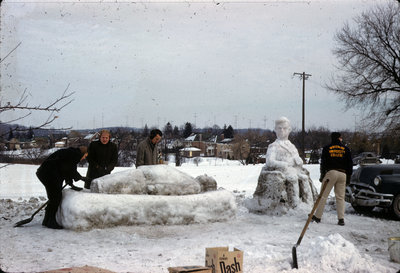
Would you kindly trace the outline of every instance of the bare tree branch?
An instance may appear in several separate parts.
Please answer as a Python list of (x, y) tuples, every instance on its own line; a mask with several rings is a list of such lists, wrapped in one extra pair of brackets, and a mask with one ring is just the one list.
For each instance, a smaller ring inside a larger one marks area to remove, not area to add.
[(0, 64), (2, 62), (14, 51), (23, 43), (21, 42), (19, 43), (18, 44), (18, 45), (11, 50), (4, 58), (0, 60)]
[[(22, 120), (29, 116), (34, 112), (50, 112), (46, 120), (38, 125), (32, 126), (29, 128), (34, 129), (46, 129), (46, 126), (50, 125), (58, 116), (55, 114), (60, 112), (64, 108), (68, 105), (73, 102), (72, 95), (76, 92), (68, 92), (70, 84), (68, 84), (66, 88), (63, 92), (61, 96), (57, 98), (49, 104), (45, 106), (37, 105), (30, 105), (26, 103), (28, 95), (26, 88), (23, 93), (15, 104), (8, 102), (4, 105), (0, 102), (0, 114), (9, 111), (20, 111), (21, 115), (13, 119), (6, 120), (0, 121), (0, 124), (12, 124)], [(11, 130), (18, 132), (26, 131), (28, 129), (17, 126)], [(3, 137), (10, 132), (4, 132), (0, 134), (0, 137)], [(60, 130), (66, 130), (71, 128), (57, 128)], [(22, 112), (27, 111), (27, 114)]]

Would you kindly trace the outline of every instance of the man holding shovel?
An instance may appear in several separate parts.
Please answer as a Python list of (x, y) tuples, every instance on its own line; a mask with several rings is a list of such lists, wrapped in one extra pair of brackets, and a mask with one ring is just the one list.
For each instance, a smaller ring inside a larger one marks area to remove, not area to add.
[(353, 170), (353, 164), (350, 150), (342, 142), (341, 134), (337, 132), (333, 132), (331, 135), (331, 143), (323, 148), (321, 157), (320, 170), (321, 174), (320, 178), (320, 182), (327, 183), (325, 191), (321, 193), (322, 197), (315, 214), (312, 218), (313, 221), (319, 223), (323, 214), (326, 201), (332, 188), (334, 187), (338, 219), (338, 225), (344, 226), (345, 196), (346, 182), (349, 181)]
[(36, 175), (45, 187), (48, 199), (45, 215), (42, 225), (43, 225), (49, 228), (58, 229), (64, 228), (56, 222), (56, 214), (62, 199), (63, 180), (74, 189), (79, 190), (83, 189), (73, 185), (73, 180), (77, 181), (80, 180), (86, 181), (86, 177), (82, 177), (77, 170), (77, 165), (80, 161), (85, 159), (87, 155), (87, 148), (83, 146), (76, 148), (71, 147), (66, 149), (62, 149), (55, 152), (45, 159), (45, 160), (37, 170)]

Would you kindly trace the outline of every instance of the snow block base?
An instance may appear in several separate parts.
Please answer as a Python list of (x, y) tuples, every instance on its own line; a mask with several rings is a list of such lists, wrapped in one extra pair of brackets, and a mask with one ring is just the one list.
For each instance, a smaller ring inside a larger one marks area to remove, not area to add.
[(226, 190), (219, 190), (198, 194), (175, 196), (151, 195), (106, 194), (101, 194), (86, 192), (79, 192), (68, 190), (63, 190), (63, 199), (57, 215), (57, 221), (65, 228), (75, 230), (88, 230), (96, 228), (105, 228), (124, 225), (183, 225), (195, 223), (200, 223), (226, 221), (235, 217), (237, 207), (232, 193)]

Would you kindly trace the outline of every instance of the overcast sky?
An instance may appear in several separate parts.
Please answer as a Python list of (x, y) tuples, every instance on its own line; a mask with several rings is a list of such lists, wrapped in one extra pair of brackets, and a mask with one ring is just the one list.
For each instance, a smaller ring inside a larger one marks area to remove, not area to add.
[[(113, 126), (127, 126), (141, 127), (145, 124), (162, 128), (168, 121), (179, 127), (188, 121), (199, 127), (229, 124), (236, 128), (258, 127), (272, 129), (274, 120), (285, 115), (292, 121), (293, 127), (301, 129), (302, 111), (302, 80), (292, 74), (305, 72), (311, 75), (306, 82), (306, 128), (324, 126), (332, 130), (354, 129), (360, 119), (359, 113), (352, 109), (344, 111), (345, 104), (335, 95), (327, 92), (323, 86), (334, 71), (335, 60), (332, 54), (334, 35), (345, 23), (381, 0), (266, 1), (258, 2), (172, 2), (76, 1), (2, 1), (1, 7), (1, 103), (16, 101), (25, 89), (29, 94), (29, 103), (33, 105), (45, 105), (61, 95), (68, 85), (74, 101), (63, 109), (53, 127), (93, 128)], [(24, 120), (25, 125), (37, 124), (44, 118), (37, 113)], [(20, 46), (4, 60), (5, 56), (21, 42)], [(2, 122), (11, 116), (1, 115)]]

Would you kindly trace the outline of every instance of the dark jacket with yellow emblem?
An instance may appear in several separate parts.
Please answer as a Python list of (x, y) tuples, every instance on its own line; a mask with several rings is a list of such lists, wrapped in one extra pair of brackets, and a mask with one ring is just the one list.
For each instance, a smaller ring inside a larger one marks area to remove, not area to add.
[(353, 164), (350, 149), (344, 145), (342, 143), (340, 140), (335, 140), (328, 145), (324, 147), (322, 152), (321, 159), (320, 170), (321, 174), (321, 178), (323, 178), (327, 172), (331, 170), (335, 170), (343, 172), (347, 174), (347, 180), (349, 180), (352, 174), (353, 168)]

